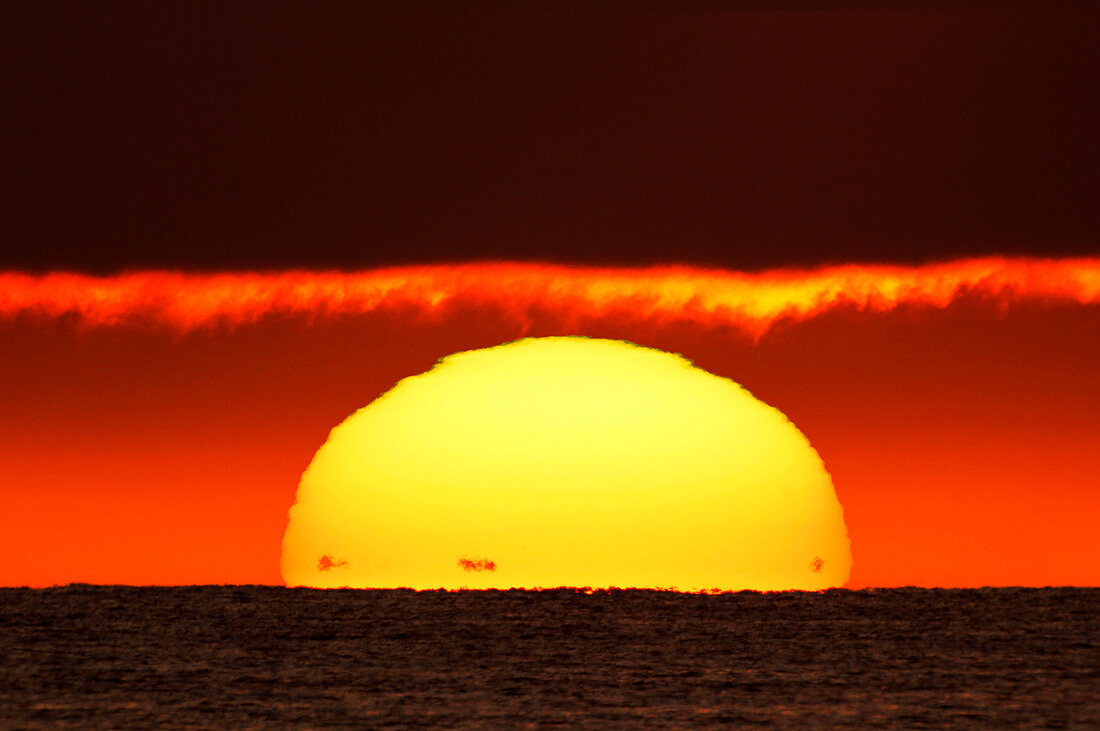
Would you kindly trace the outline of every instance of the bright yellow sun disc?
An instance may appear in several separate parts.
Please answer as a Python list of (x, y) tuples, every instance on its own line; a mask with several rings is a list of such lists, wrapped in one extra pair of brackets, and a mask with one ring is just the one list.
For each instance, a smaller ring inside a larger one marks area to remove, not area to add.
[(733, 382), (698, 369), (679, 356), (618, 341), (565, 337), (532, 339), (448, 356), (429, 372), (407, 379), (336, 427), (303, 474), (283, 542), (282, 574), (291, 586), (396, 588), (674, 587), (681, 590), (818, 589), (844, 585), (852, 567), (848, 535), (833, 485), (816, 451), (786, 417)]

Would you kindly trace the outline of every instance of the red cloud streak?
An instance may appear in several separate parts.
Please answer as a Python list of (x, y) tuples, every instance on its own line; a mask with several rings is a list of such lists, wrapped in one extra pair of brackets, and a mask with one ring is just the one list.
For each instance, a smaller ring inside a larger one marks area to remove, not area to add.
[(182, 329), (253, 322), (268, 315), (302, 314), (321, 316), (365, 313), (391, 307), (412, 308), (428, 314), (460, 301), (499, 308), (520, 317), (536, 308), (572, 317), (619, 315), (648, 320), (688, 319), (709, 324), (727, 324), (760, 335), (782, 318), (807, 319), (840, 305), (883, 312), (907, 303), (944, 307), (963, 294), (974, 294), (1005, 303), (1027, 300), (1100, 303), (1100, 257), (1052, 260), (992, 257), (918, 266), (846, 265), (803, 270), (779, 269), (753, 273), (683, 267), (621, 268), (574, 267), (531, 263), (482, 263), (404, 267), (353, 272), (195, 273), (140, 271), (104, 277), (67, 273), (35, 274), (0, 272), (0, 318), (33, 315), (52, 317), (75, 316), (88, 325), (99, 326), (139, 322)]

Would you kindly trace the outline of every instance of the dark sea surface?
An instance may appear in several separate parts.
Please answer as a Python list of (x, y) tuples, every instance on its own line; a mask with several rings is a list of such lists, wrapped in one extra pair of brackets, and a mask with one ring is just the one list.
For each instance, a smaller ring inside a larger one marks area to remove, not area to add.
[(255, 587), (132, 588), (77, 585), (50, 589), (0, 589), (0, 727), (474, 726), (723, 727), (734, 725), (864, 726), (1100, 727), (1100, 589), (881, 590), (700, 595), (628, 590), (587, 593), (570, 590), (458, 592), (314, 590)]

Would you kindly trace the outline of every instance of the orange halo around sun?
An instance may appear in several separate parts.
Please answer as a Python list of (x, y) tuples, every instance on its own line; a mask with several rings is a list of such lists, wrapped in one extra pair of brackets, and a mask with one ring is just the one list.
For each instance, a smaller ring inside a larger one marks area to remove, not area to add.
[(618, 341), (565, 337), (532, 339), (449, 356), (427, 373), (406, 379), (334, 429), (303, 475), (283, 541), (282, 574), (292, 586), (393, 588), (675, 587), (682, 590), (819, 589), (844, 585), (851, 569), (850, 545), (839, 501), (819, 456), (804, 437), (779, 411), (761, 402), (737, 384), (701, 370), (679, 356)]

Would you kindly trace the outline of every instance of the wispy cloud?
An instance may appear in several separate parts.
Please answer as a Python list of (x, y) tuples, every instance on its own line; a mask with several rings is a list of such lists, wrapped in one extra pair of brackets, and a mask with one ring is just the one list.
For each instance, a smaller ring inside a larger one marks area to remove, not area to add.
[(1100, 303), (1100, 258), (1034, 259), (992, 257), (918, 266), (852, 264), (811, 269), (777, 269), (753, 273), (684, 267), (599, 268), (520, 263), (479, 263), (393, 268), (351, 272), (314, 271), (198, 273), (141, 271), (103, 277), (69, 273), (32, 274), (0, 271), (0, 319), (29, 315), (54, 318), (75, 316), (90, 327), (137, 323), (183, 329), (251, 323), (272, 315), (344, 316), (398, 308), (430, 313), (462, 303), (504, 310), (520, 318), (536, 310), (571, 317), (621, 316), (639, 320), (683, 319), (736, 326), (759, 335), (783, 318), (807, 319), (841, 306), (884, 312), (909, 303), (943, 308), (962, 295), (970, 294), (1005, 303), (1029, 300), (1085, 303)]

